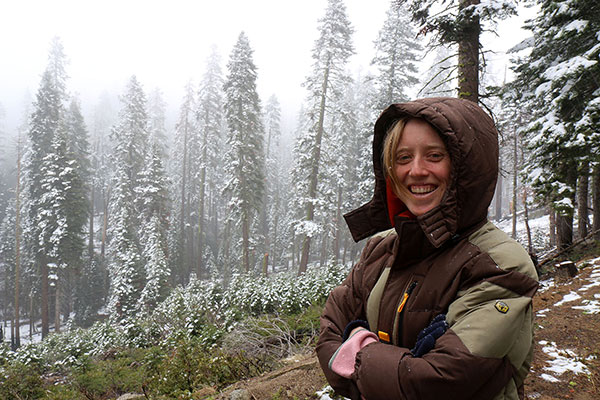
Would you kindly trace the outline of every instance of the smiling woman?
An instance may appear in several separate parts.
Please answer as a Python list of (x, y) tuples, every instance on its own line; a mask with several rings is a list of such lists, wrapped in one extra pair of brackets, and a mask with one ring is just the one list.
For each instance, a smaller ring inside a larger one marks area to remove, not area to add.
[(399, 120), (391, 128), (384, 143), (384, 163), (386, 174), (391, 180), (394, 193), (406, 206), (415, 217), (421, 215), (440, 204), (449, 182), (451, 169), (450, 159), (445, 145), (441, 137), (434, 127), (424, 120), (419, 118), (405, 119)]
[(320, 363), (332, 387), (341, 394), (354, 399), (436, 399), (448, 397), (477, 400), (515, 400), (524, 398), (523, 384), (532, 358), (533, 336), (531, 299), (537, 288), (537, 275), (529, 256), (523, 248), (487, 220), (487, 210), (493, 195), (498, 171), (498, 150), (497, 131), (490, 117), (474, 103), (456, 98), (432, 98), (390, 105), (374, 124), (373, 159), (376, 182), (373, 200), (345, 216), (353, 237), (358, 240), (371, 236), (358, 262), (344, 282), (331, 293), (321, 317), (321, 333), (317, 347)]

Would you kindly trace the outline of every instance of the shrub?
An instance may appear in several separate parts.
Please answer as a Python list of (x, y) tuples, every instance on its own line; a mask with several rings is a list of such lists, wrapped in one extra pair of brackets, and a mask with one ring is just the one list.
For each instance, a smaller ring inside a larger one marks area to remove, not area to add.
[(14, 362), (9, 366), (5, 367), (0, 370), (0, 398), (4, 400), (39, 399), (44, 398), (45, 392), (41, 376), (41, 371), (33, 365), (27, 365), (21, 362)]

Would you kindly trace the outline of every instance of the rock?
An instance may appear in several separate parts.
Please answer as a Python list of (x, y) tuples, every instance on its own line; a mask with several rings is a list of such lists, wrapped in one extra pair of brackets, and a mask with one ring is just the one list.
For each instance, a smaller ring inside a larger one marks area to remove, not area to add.
[(233, 391), (232, 391), (229, 397), (229, 400), (252, 400), (248, 391), (244, 389), (238, 389)]
[(143, 399), (146, 397), (142, 394), (128, 393), (126, 393), (117, 398), (117, 400), (130, 400)]
[(555, 264), (555, 268), (557, 272), (557, 276), (560, 278), (565, 279), (571, 278), (576, 276), (578, 272), (576, 265), (571, 261), (565, 261), (558, 264)]

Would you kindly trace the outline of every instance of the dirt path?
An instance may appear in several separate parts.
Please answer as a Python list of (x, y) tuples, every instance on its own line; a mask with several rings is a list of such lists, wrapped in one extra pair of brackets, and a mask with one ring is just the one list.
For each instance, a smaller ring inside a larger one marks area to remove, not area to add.
[[(536, 314), (535, 338), (536, 344), (532, 369), (526, 381), (526, 399), (553, 400), (563, 399), (586, 400), (600, 399), (600, 258), (580, 264), (580, 272), (576, 277), (568, 280), (544, 280), (540, 289), (534, 299), (534, 310)], [(219, 395), (218, 399), (268, 400), (299, 399), (318, 399), (316, 393), (327, 385), (314, 353), (290, 360), (285, 367), (260, 377), (238, 383)]]

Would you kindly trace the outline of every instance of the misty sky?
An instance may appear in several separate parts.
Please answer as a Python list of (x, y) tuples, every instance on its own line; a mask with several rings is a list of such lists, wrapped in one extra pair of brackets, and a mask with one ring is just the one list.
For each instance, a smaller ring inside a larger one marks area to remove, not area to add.
[[(294, 119), (306, 94), (301, 85), (310, 71), (312, 46), (318, 36), (317, 23), (324, 13), (327, 0), (253, 0), (206, 1), (202, 0), (17, 0), (2, 0), (0, 23), (0, 56), (0, 101), (5, 111), (4, 130), (10, 134), (22, 118), (27, 95), (32, 99), (37, 90), (42, 72), (46, 66), (51, 38), (57, 36), (61, 38), (69, 63), (67, 70), (69, 75), (68, 90), (79, 94), (85, 112), (96, 103), (99, 96), (105, 90), (113, 94), (121, 94), (128, 79), (135, 73), (147, 92), (157, 88), (162, 90), (171, 115), (177, 112), (185, 84), (191, 80), (197, 84), (204, 72), (206, 60), (212, 45), (216, 45), (222, 59), (223, 73), (231, 50), (241, 30), (246, 33), (254, 52), (254, 60), (258, 68), (258, 89), (263, 102), (272, 94), (276, 94), (281, 103), (283, 119)], [(369, 68), (369, 62), (373, 55), (373, 43), (383, 23), (391, 0), (346, 0), (348, 16), (355, 30), (353, 38), (357, 54), (352, 60), (352, 68), (356, 71)], [(500, 41), (498, 47), (518, 39)]]

